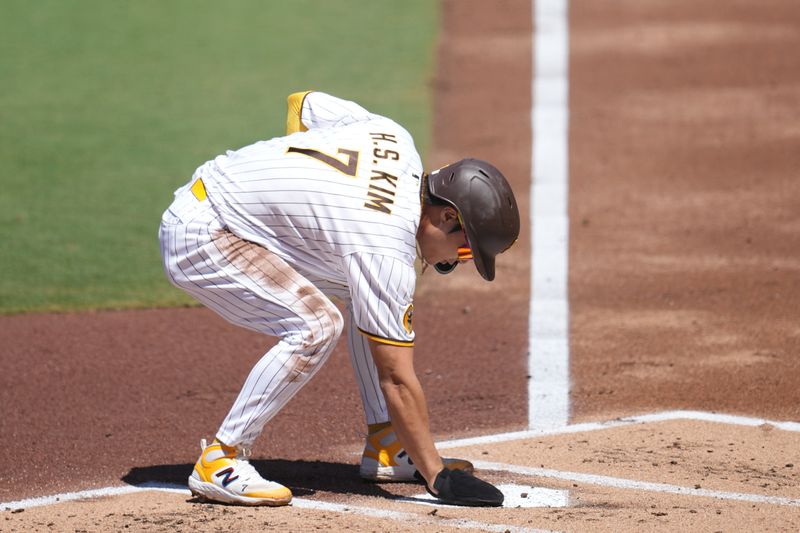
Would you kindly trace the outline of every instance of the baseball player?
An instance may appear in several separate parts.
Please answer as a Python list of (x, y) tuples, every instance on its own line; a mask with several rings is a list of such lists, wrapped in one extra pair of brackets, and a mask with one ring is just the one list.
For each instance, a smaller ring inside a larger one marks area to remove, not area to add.
[[(289, 488), (264, 478), (247, 462), (248, 451), (264, 426), (323, 365), (345, 327), (348, 331), (348, 347), (365, 411), (368, 433), (360, 468), (361, 477), (378, 481), (424, 481), (429, 492), (446, 502), (468, 505), (502, 505), (503, 495), (496, 488), (474, 476), (469, 461), (440, 458), (430, 433), (425, 397), (413, 368), (413, 296), (416, 282), (415, 259), (445, 274), (462, 262), (473, 261), (480, 275), (491, 282), (495, 275), (495, 257), (516, 242), (519, 231), (519, 215), (513, 193), (503, 175), (488, 162), (465, 159), (426, 175), (410, 134), (393, 120), (371, 113), (355, 103), (320, 92), (302, 92), (288, 97), (287, 136), (263, 141), (221, 155), (199, 167), (163, 215), (159, 234), (164, 267), (169, 280), (232, 323), (278, 338), (278, 342), (255, 364), (211, 444), (201, 440), (201, 454), (188, 481), (191, 491), (201, 499), (247, 505), (286, 505), (292, 498)], [(346, 309), (346, 320), (331, 298), (339, 298)]]

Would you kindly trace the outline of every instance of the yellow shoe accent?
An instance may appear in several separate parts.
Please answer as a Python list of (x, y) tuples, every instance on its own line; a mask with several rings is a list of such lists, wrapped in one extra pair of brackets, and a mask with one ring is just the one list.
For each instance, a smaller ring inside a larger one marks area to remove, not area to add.
[[(359, 472), (362, 478), (375, 481), (397, 481), (401, 482), (416, 481), (421, 481), (422, 477), (418, 474), (413, 462), (401, 445), (390, 423), (370, 425), (366, 443), (362, 456)], [(471, 462), (461, 459), (441, 458), (445, 467), (452, 470), (463, 470), (470, 474), (475, 470)]]
[(199, 478), (205, 482), (211, 482), (213, 472), (224, 466), (229, 466), (231, 460), (235, 460), (239, 452), (236, 448), (226, 446), (215, 439), (210, 446), (205, 446), (205, 441), (201, 441), (202, 452), (194, 467), (194, 471), (197, 472)]
[(285, 486), (264, 479), (247, 460), (245, 451), (227, 446), (215, 440), (211, 445), (206, 446), (206, 440), (201, 440), (202, 451), (189, 479), (189, 487), (193, 494), (204, 500), (243, 505), (265, 505), (276, 506), (289, 504), (292, 497), (291, 491)]

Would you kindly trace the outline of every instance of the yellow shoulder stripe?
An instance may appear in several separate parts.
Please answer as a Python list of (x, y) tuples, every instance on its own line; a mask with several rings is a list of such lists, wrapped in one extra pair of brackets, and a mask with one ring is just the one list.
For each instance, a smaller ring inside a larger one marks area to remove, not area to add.
[(305, 91), (303, 92), (297, 92), (288, 96), (287, 101), (287, 112), (286, 131), (287, 135), (300, 131), (308, 131), (301, 119), (302, 108), (305, 97), (312, 91)]
[(200, 201), (204, 201), (207, 197), (206, 190), (203, 183), (202, 179), (198, 178), (191, 187), (191, 191), (196, 198)]
[(380, 343), (385, 344), (396, 346), (407, 347), (413, 347), (415, 342), (411, 341), (406, 341), (391, 339), (386, 338), (371, 334), (359, 328), (358, 329), (359, 333), (368, 338), (375, 341)]

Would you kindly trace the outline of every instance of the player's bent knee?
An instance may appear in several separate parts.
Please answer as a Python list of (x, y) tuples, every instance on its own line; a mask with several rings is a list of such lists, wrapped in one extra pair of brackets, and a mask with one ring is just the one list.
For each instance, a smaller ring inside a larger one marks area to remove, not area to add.
[(344, 321), (340, 311), (332, 302), (328, 301), (324, 305), (320, 305), (315, 311), (314, 320), (309, 320), (307, 324), (308, 328), (304, 337), (303, 343), (309, 353), (320, 354), (327, 352), (337, 341), (343, 331)]
[(324, 308), (325, 318), (322, 322), (326, 324), (326, 336), (331, 344), (335, 344), (343, 331), (344, 321), (341, 313), (335, 305), (332, 302)]
[(335, 305), (331, 304), (331, 314), (330, 318), (334, 328), (334, 342), (339, 338), (343, 331), (344, 327), (344, 320), (340, 311)]

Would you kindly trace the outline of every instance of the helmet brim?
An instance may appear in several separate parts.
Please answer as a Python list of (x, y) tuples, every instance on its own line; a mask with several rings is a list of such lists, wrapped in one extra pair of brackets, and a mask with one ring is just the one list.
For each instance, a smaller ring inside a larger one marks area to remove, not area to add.
[(477, 254), (473, 249), (473, 261), (478, 272), (484, 279), (491, 282), (495, 279), (495, 263), (496, 259), (495, 255), (486, 253), (480, 250), (477, 250)]

